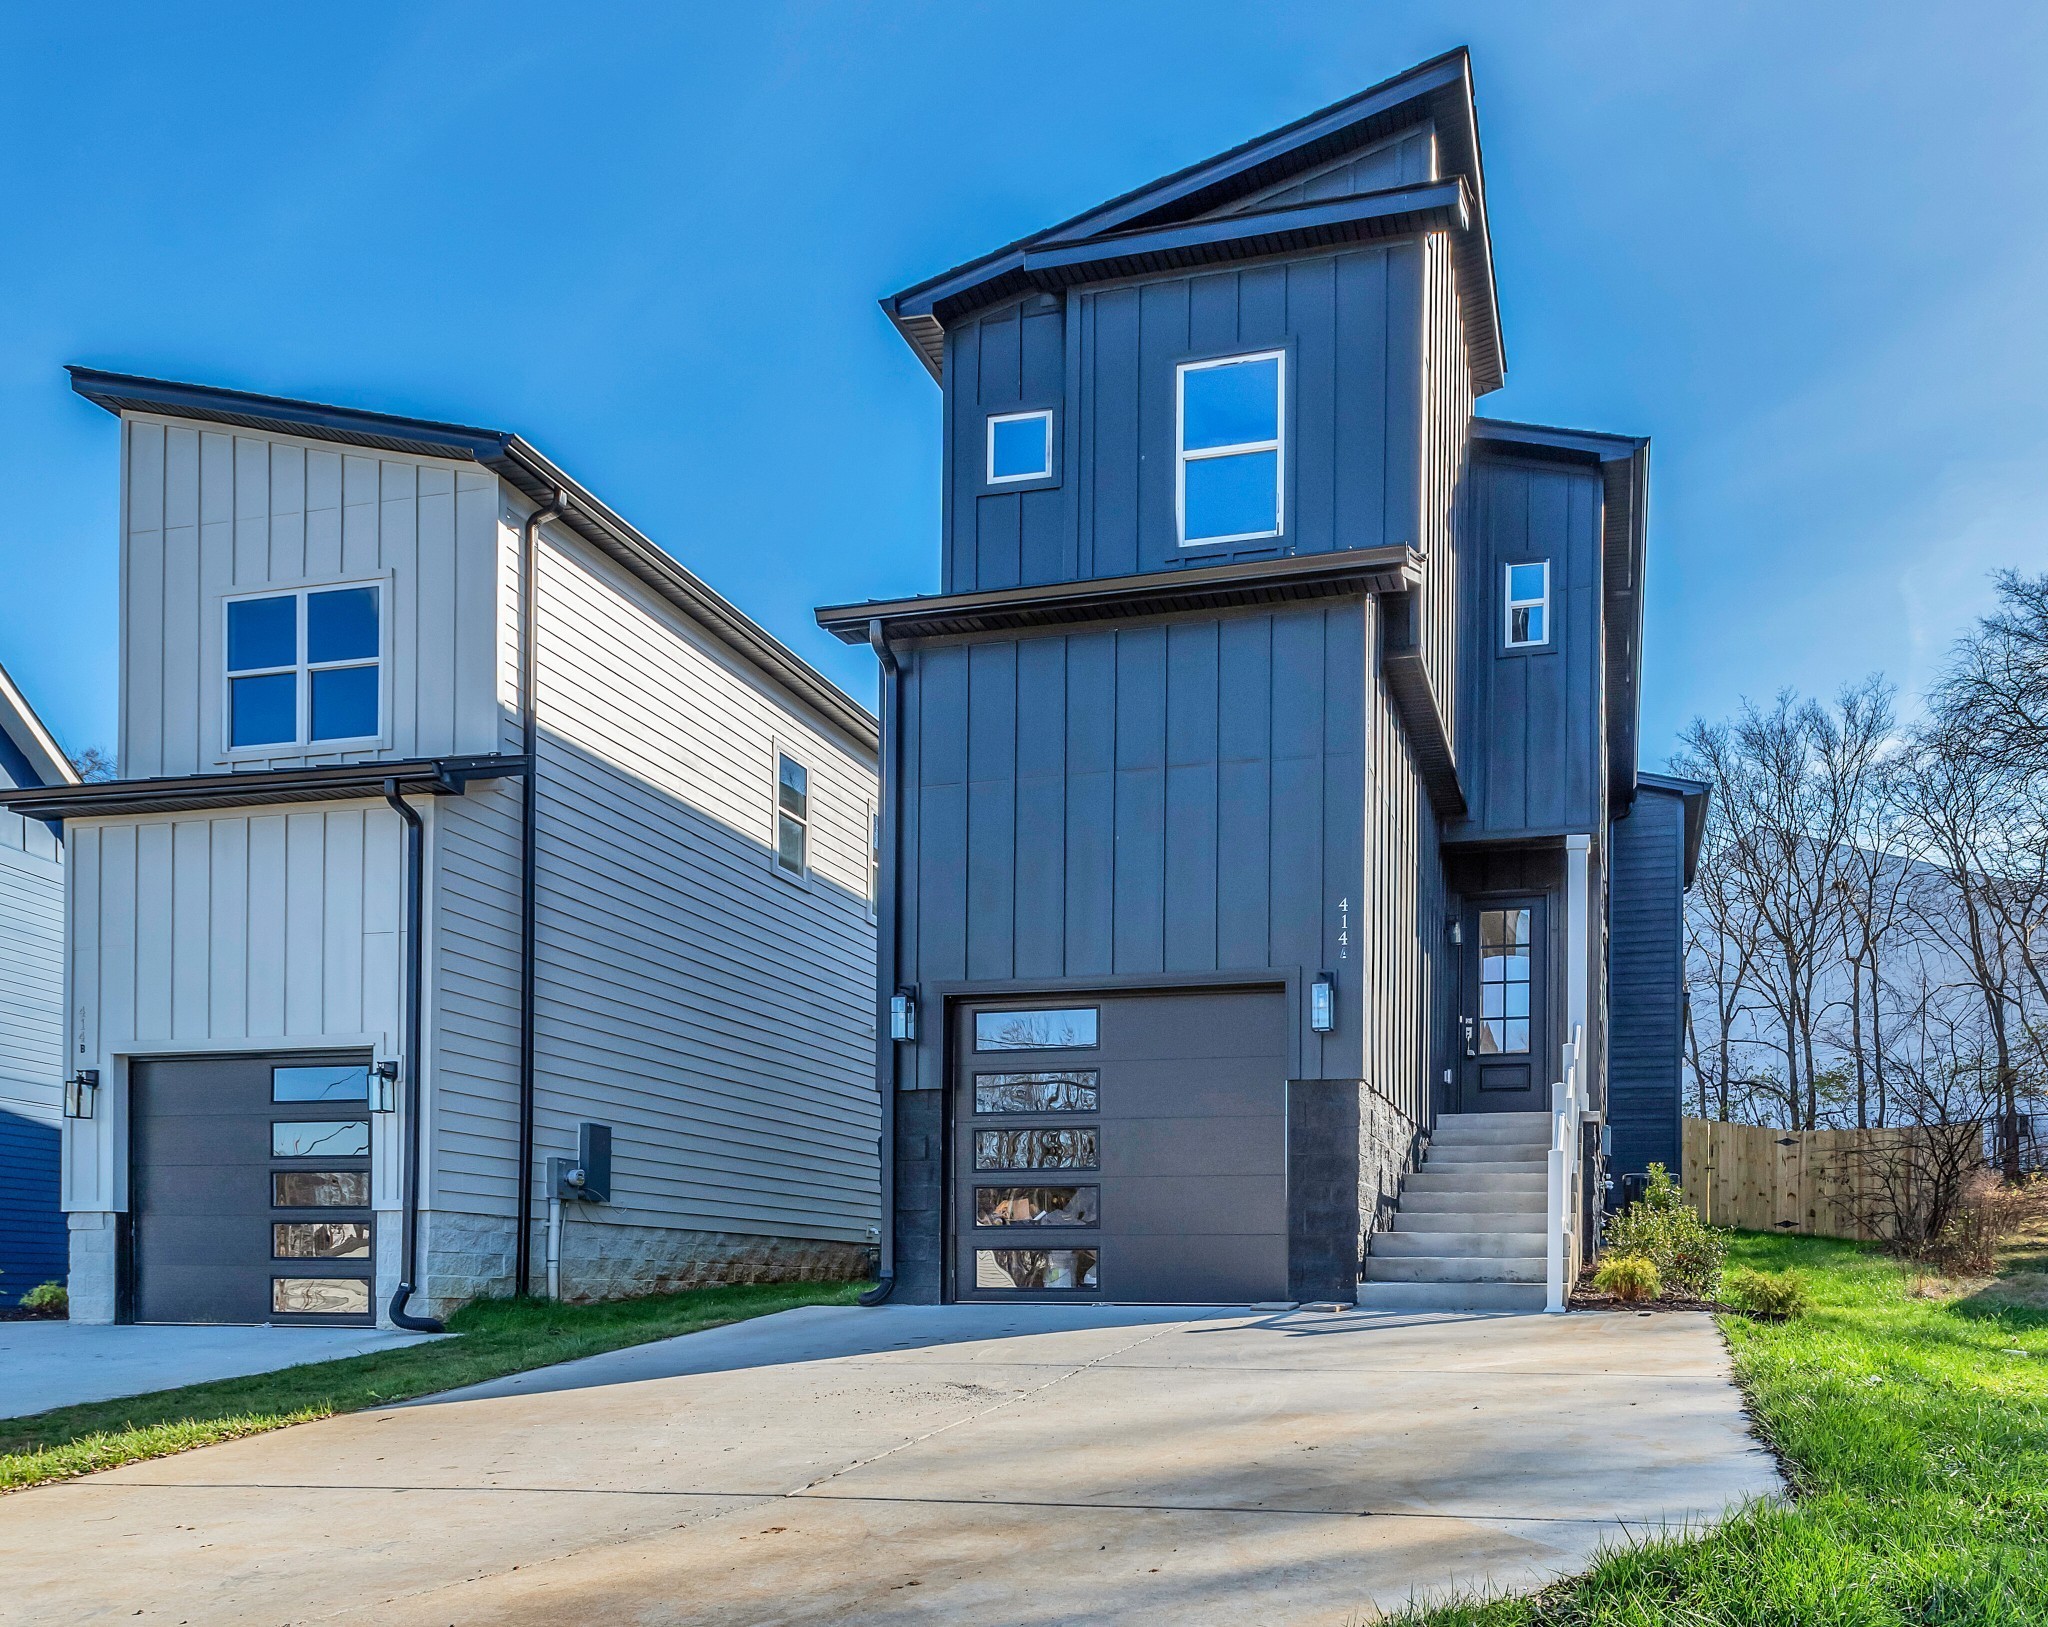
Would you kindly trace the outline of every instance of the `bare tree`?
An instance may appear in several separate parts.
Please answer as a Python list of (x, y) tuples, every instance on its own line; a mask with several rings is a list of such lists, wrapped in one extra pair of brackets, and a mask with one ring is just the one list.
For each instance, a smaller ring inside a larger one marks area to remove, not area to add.
[[(1899, 796), (1906, 764), (1901, 754), (1881, 752), (1864, 779), (1851, 810), (1849, 838), (1837, 884), (1842, 902), (1843, 955), (1849, 972), (1849, 1029), (1846, 1046), (1854, 1070), (1857, 1129), (1886, 1124), (1889, 1112), (1885, 1056), (1885, 957), (1894, 940), (1911, 925), (1910, 884), (1919, 852), (1915, 829), (1905, 816)], [(1890, 727), (1888, 696), (1884, 697), (1887, 731)], [(1874, 1086), (1875, 1116), (1871, 1111)]]
[(98, 745), (89, 745), (72, 755), (73, 764), (81, 779), (88, 783), (101, 783), (118, 778), (116, 760), (111, 752)]

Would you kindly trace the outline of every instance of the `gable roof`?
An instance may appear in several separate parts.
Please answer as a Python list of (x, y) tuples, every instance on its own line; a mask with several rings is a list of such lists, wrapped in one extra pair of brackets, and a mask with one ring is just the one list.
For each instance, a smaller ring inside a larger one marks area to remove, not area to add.
[(75, 391), (111, 413), (139, 412), (402, 453), (473, 462), (495, 474), (536, 504), (551, 504), (558, 491), (569, 495), (568, 511), (558, 522), (611, 558), (738, 655), (816, 709), (871, 753), (877, 750), (878, 724), (865, 708), (637, 530), (515, 433), (70, 366), (67, 370)]
[(35, 713), (5, 668), (0, 666), (0, 766), (17, 785), (27, 789), (55, 785), (76, 785), (81, 778), (71, 761)]
[(1706, 782), (1686, 776), (1646, 771), (1639, 776), (1642, 788), (1677, 796), (1682, 799), (1684, 839), (1683, 887), (1689, 889), (1694, 882), (1703, 837), (1704, 823), (1712, 787)]
[[(1505, 366), (1486, 214), (1484, 182), (1468, 53), (1461, 47), (1315, 113), (884, 298), (883, 309), (936, 379), (941, 376), (945, 327), (969, 311), (1031, 289), (1051, 291), (1079, 282), (1435, 229), (1448, 231), (1464, 298), (1460, 302), (1476, 394), (1499, 388)], [(1313, 202), (1257, 201), (1286, 182), (1425, 120), (1436, 128), (1442, 179)]]

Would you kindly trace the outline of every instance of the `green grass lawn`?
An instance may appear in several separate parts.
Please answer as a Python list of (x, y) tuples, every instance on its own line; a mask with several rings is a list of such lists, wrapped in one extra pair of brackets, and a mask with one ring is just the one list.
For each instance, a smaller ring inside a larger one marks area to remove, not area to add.
[(530, 1369), (805, 1305), (852, 1303), (860, 1283), (792, 1283), (711, 1288), (582, 1306), (535, 1301), (478, 1301), (457, 1312), (449, 1324), (452, 1337), (370, 1354), (0, 1420), (0, 1491), (17, 1489), (355, 1410), (385, 1405)]
[(1404, 1619), (1431, 1627), (1705, 1627), (1893, 1627), (2015, 1627), (2048, 1623), (2048, 1308), (2028, 1303), (2040, 1287), (2020, 1274), (1947, 1300), (1914, 1296), (1914, 1275), (1875, 1251), (1821, 1239), (1738, 1233), (1728, 1262), (1771, 1272), (1795, 1266), (1808, 1272), (1816, 1305), (1805, 1318), (1773, 1327), (1731, 1317), (1723, 1323), (1753, 1415), (1786, 1461), (1797, 1495), (1789, 1506), (1752, 1508), (1700, 1540), (1666, 1540), (1610, 1552), (1591, 1573), (1534, 1598), (1438, 1608)]

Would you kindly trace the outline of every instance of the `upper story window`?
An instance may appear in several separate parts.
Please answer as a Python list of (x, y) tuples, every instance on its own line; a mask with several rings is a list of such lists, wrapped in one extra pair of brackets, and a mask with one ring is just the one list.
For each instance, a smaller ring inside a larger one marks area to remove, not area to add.
[(992, 415), (987, 420), (987, 484), (994, 485), (1049, 478), (1052, 468), (1052, 414), (1049, 410)]
[(1510, 564), (1506, 565), (1505, 620), (1505, 643), (1510, 649), (1544, 645), (1550, 641), (1550, 566), (1548, 560)]
[(226, 737), (230, 751), (375, 741), (381, 734), (382, 588), (374, 584), (238, 597), (226, 602)]
[(1278, 536), (1283, 529), (1285, 354), (1277, 351), (1184, 364), (1178, 368), (1178, 510), (1181, 545), (1224, 543)]
[(775, 861), (777, 868), (787, 874), (800, 877), (808, 872), (808, 776), (806, 767), (790, 756), (779, 753), (777, 771)]

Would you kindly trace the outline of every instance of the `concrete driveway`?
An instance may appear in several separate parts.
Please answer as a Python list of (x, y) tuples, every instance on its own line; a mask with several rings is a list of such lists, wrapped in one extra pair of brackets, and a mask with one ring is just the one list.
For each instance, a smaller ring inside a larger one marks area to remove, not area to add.
[(344, 1327), (133, 1325), (111, 1326), (48, 1321), (0, 1321), (0, 1417), (21, 1416), (88, 1401), (111, 1399), (403, 1346), (436, 1336)]
[(382, 1412), (363, 1413), (0, 1499), (0, 1619), (24, 1621), (493, 1623), (794, 1624), (1346, 1623), (1450, 1587), (1526, 1587), (1584, 1567), (1598, 1544), (1661, 1525), (1707, 1522), (1738, 1501), (1780, 1489), (1772, 1461), (1749, 1437), (1718, 1336), (1705, 1316), (1479, 1316), (1018, 1307), (818, 1307), (601, 1357)]

